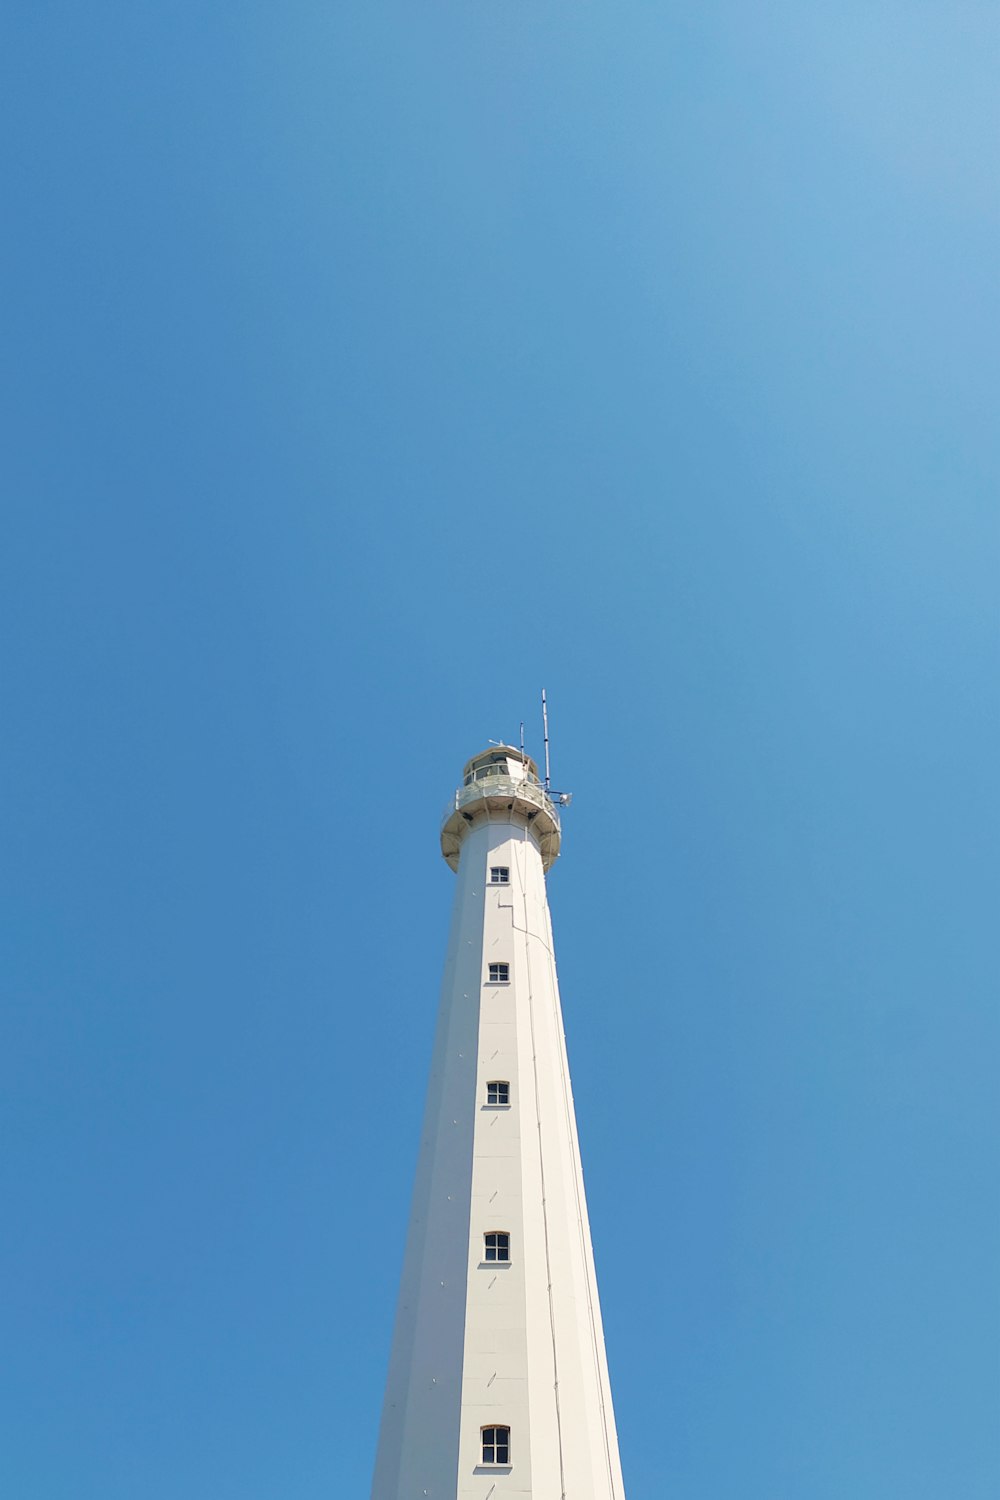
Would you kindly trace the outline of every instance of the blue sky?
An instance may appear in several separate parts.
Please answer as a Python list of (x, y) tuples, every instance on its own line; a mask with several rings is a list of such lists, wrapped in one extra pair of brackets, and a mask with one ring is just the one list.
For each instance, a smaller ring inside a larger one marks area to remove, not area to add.
[(550, 894), (629, 1500), (994, 1500), (999, 1485), (997, 1108), (998, 388), (997, 10), (984, 4), (490, 3), (240, 6), (36, 2), (0, 21), (4, 314), (0, 659), (3, 911), (0, 1200), (0, 1489), (14, 1500), (306, 1500), (368, 1493), (453, 881), (437, 852), (437, 818), (467, 756), (525, 721), (538, 750), (537, 689), (550, 691), (556, 783), (575, 793)]

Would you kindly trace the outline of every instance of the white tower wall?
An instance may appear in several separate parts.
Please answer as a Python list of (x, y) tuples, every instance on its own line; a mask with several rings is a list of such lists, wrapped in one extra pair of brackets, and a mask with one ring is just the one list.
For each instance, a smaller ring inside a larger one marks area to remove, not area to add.
[[(543, 853), (555, 857), (531, 810), (515, 797), (506, 811), (494, 798), (475, 807), (473, 820), (459, 825), (457, 887), (371, 1500), (624, 1500), (548, 910)], [(481, 1430), (498, 1424), (510, 1428), (510, 1465), (482, 1465)], [(510, 1234), (510, 1264), (484, 1260), (484, 1234), (495, 1231)], [(489, 1105), (486, 1086), (493, 1080), (509, 1084), (509, 1106)], [(490, 962), (509, 965), (508, 982), (489, 982)], [(489, 884), (492, 865), (509, 870), (509, 884)]]

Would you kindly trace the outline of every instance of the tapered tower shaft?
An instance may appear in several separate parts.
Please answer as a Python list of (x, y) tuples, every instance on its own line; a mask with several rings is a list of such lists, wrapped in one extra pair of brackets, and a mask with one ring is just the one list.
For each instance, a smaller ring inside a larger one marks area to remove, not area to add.
[(623, 1490), (555, 965), (544, 875), (559, 853), (559, 816), (530, 759), (507, 746), (471, 760), (442, 830), (442, 853), (457, 872), (457, 885), (371, 1500), (625, 1500)]

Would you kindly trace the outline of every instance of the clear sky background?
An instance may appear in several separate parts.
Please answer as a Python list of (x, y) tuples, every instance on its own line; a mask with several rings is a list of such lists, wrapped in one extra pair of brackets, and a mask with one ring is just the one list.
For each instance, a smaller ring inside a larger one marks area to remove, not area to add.
[(539, 751), (538, 688), (550, 690), (555, 782), (575, 794), (550, 892), (626, 1482), (631, 1500), (995, 1500), (1000, 1486), (997, 1144), (998, 512), (999, 15), (994, 3), (483, 0), (247, 3), (8, 4), (0, 24), (3, 315), (0, 588), (2, 983), (0, 1198), (0, 1493), (11, 1500), (343, 1500), (368, 1494), (453, 883), (437, 851), (438, 817), (468, 755), (526, 724)]

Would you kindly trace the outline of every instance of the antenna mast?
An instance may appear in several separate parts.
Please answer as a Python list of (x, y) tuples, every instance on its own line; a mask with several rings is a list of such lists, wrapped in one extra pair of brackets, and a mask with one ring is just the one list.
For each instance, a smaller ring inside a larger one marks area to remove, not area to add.
[(546, 691), (542, 687), (541, 694), (543, 725), (545, 772), (545, 790), (548, 791), (550, 786), (549, 736), (547, 710)]

